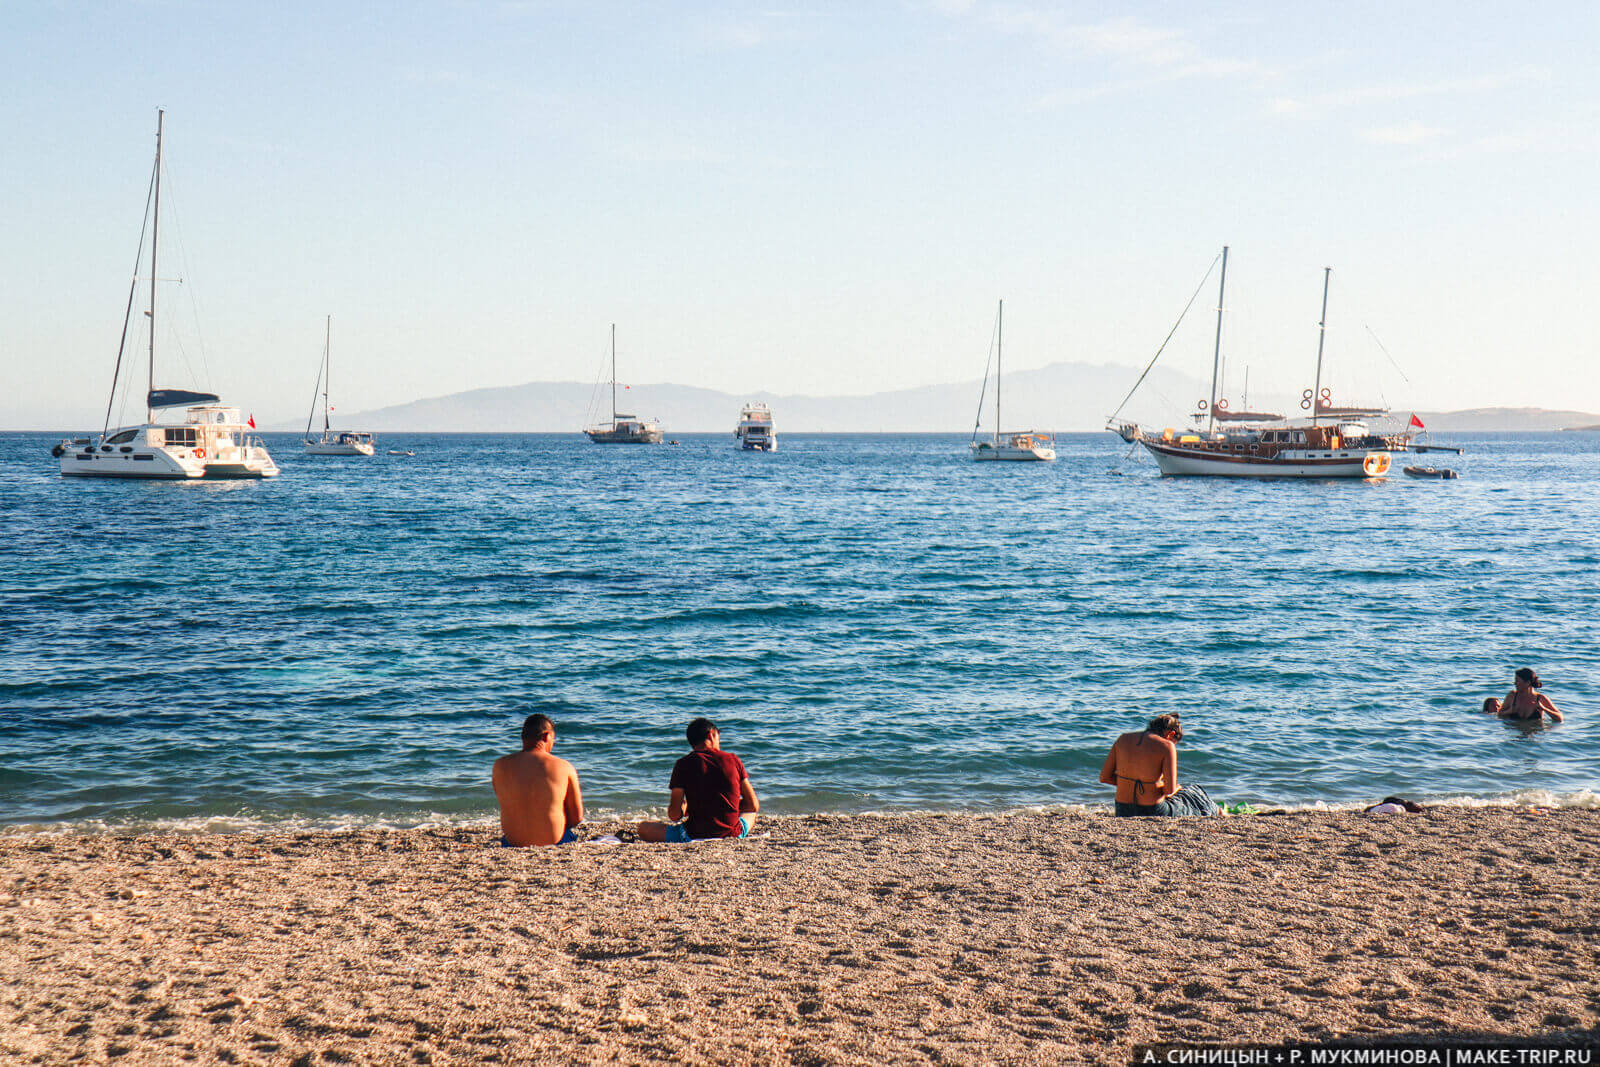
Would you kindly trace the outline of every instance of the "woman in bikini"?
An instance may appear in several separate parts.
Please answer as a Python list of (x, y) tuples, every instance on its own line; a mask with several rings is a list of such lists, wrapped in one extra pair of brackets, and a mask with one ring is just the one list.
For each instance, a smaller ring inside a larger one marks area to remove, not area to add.
[(1177, 780), (1176, 743), (1183, 737), (1179, 714), (1165, 714), (1152, 719), (1144, 731), (1125, 733), (1116, 740), (1102, 767), (1100, 782), (1116, 787), (1116, 816), (1215, 815), (1218, 809), (1202, 787), (1192, 785), (1179, 788)]
[(1563, 715), (1549, 699), (1540, 692), (1541, 683), (1536, 673), (1530, 667), (1516, 670), (1514, 677), (1515, 689), (1507, 695), (1497, 715), (1503, 719), (1530, 720), (1541, 720), (1546, 715), (1558, 723), (1563, 721)]

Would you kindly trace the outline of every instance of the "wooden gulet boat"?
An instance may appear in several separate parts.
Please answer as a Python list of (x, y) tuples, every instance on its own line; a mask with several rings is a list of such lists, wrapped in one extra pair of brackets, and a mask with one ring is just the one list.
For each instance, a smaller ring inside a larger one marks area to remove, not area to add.
[(1388, 435), (1371, 432), (1365, 419), (1388, 414), (1388, 408), (1334, 405), (1330, 390), (1321, 386), (1330, 267), (1325, 272), (1315, 384), (1303, 392), (1301, 407), (1310, 413), (1308, 421), (1293, 423), (1277, 412), (1230, 411), (1227, 399), (1218, 396), (1223, 314), (1228, 248), (1221, 255), (1217, 325), (1210, 399), (1199, 401), (1193, 420), (1205, 426), (1187, 430), (1146, 431), (1133, 422), (1110, 426), (1126, 441), (1139, 443), (1149, 452), (1163, 475), (1188, 476), (1330, 478), (1379, 478), (1389, 474), (1394, 453), (1407, 451), (1410, 440), (1404, 435)]

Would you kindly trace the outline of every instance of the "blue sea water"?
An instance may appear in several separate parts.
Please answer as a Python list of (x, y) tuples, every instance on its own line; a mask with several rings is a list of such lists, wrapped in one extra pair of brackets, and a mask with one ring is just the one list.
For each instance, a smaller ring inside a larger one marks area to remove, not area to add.
[[(127, 483), (61, 480), (44, 434), (0, 434), (0, 824), (322, 825), (481, 819), (494, 813), (488, 764), (516, 746), (520, 719), (541, 710), (558, 721), (557, 751), (576, 764), (592, 811), (615, 814), (660, 811), (687, 719), (709, 714), (750, 770), (767, 812), (990, 809), (1108, 803), (1097, 769), (1112, 739), (1161, 711), (1184, 714), (1179, 774), (1226, 800), (1293, 805), (1366, 803), (1386, 795), (1593, 803), (1600, 784), (1600, 478), (1600, 437), (1586, 433), (1462, 435), (1461, 481), (1324, 482), (1164, 479), (1110, 434), (1064, 435), (1056, 464), (972, 464), (959, 436), (783, 435), (777, 455), (739, 453), (729, 435), (684, 435), (677, 447), (595, 447), (576, 435), (397, 435), (379, 442), (417, 455), (356, 460), (304, 456), (291, 435), (267, 435), (283, 476), (262, 483)], [(1525, 663), (1538, 669), (1567, 723), (1530, 729), (1476, 713)]]

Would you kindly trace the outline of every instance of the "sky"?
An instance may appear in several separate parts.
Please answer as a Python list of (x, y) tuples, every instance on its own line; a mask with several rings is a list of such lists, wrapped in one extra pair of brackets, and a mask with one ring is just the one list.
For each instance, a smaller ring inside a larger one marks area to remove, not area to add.
[[(269, 423), (307, 411), (331, 314), (334, 404), (348, 412), (481, 387), (599, 378), (615, 322), (620, 378), (754, 393), (855, 394), (980, 377), (1003, 298), (1007, 368), (1073, 361), (1127, 365), (1131, 386), (1226, 243), (1230, 248), (1223, 346), (1230, 380), (1295, 395), (1312, 383), (1324, 267), (1333, 266), (1326, 361), (1339, 398), (1440, 410), (1484, 405), (1600, 409), (1590, 309), (1597, 290), (1600, 5), (1453, 3), (762, 3), (431, 2), (222, 4), (192, 0), (11, 0), (1, 5), (0, 428), (49, 427), (105, 407), (139, 234), (159, 108), (166, 109), (157, 385), (210, 388)], [(1196, 377), (1210, 374), (1216, 274), (1161, 360)]]

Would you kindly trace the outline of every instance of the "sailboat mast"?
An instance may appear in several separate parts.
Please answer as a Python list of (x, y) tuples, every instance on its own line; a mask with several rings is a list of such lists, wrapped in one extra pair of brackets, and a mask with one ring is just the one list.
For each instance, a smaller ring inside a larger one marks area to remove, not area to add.
[(1211, 394), (1207, 410), (1208, 418), (1208, 434), (1214, 429), (1216, 404), (1218, 399), (1217, 393), (1220, 368), (1220, 343), (1222, 334), (1223, 314), (1228, 246), (1223, 246), (1217, 314), (1217, 321)]
[(164, 109), (158, 109), (158, 127), (157, 136), (151, 254), (149, 314), (150, 322), (147, 394), (147, 423), (153, 420), (153, 412), (149, 405), (149, 395), (154, 389), (153, 371), (156, 328), (157, 252), (159, 240), (160, 183), (162, 164), (162, 147), (164, 123)]
[(325, 438), (330, 427), (328, 404), (331, 375), (331, 314), (328, 314), (325, 325), (325, 367), (323, 385), (324, 415), (324, 435)]
[(1002, 373), (1001, 360), (1003, 344), (1003, 298), (999, 303), (997, 318), (996, 361), (996, 422), (994, 430), (994, 443), (998, 446), (1000, 435), (999, 427), (1001, 423), (1001, 385)]
[(612, 429), (615, 430), (617, 424), (616, 401), (615, 326), (614, 322), (611, 326), (611, 405), (613, 414), (612, 423)]
[(1321, 389), (1320, 384), (1322, 369), (1325, 336), (1329, 282), (1331, 275), (1331, 267), (1325, 267), (1325, 274), (1321, 319), (1319, 323), (1319, 339), (1314, 387), (1312, 397), (1312, 424), (1316, 426), (1318, 419), (1318, 410), (1321, 405)]

